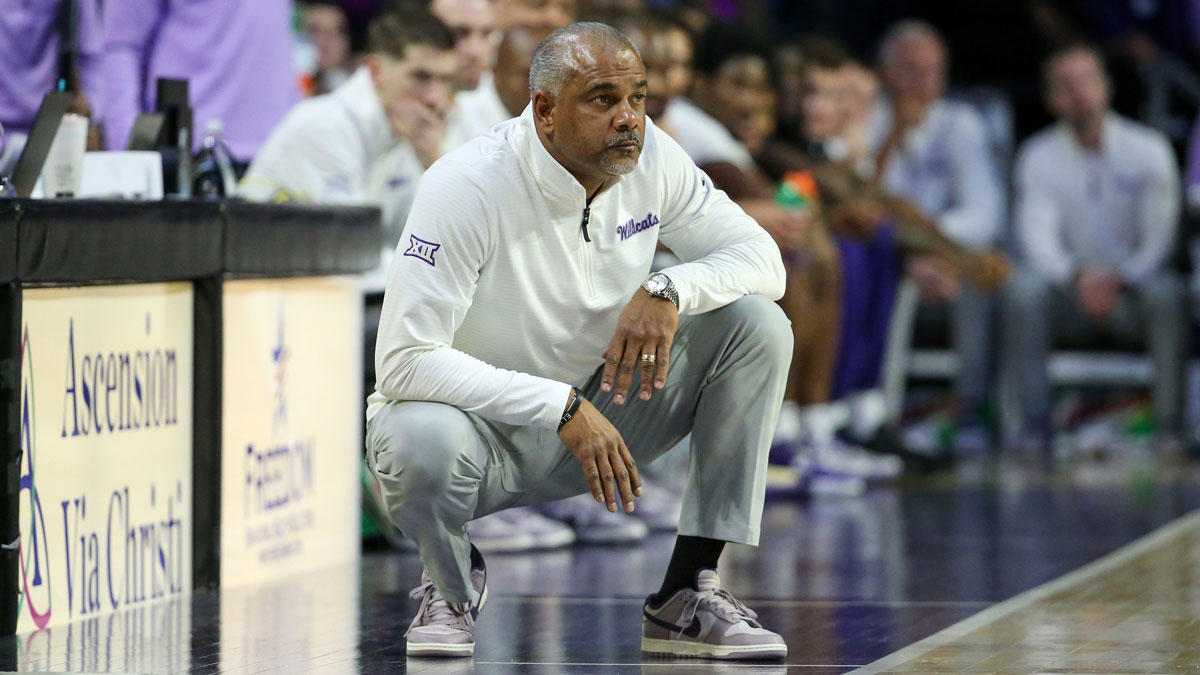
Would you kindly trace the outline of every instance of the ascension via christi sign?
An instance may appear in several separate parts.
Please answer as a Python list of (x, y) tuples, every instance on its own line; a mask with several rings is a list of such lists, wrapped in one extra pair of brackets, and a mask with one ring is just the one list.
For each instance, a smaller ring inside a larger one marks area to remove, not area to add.
[(22, 360), (19, 581), (21, 593), (17, 631), (23, 633), (189, 593), (191, 572), (193, 293), (188, 283), (26, 290), (23, 294)]

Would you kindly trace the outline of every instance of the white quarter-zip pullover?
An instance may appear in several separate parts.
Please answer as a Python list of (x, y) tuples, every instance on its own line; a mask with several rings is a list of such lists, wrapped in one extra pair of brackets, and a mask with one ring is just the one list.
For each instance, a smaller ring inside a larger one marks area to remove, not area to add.
[(424, 175), (390, 269), (376, 350), (377, 391), (369, 398), (368, 418), (388, 400), (439, 401), (502, 423), (556, 428), (573, 386), (582, 386), (603, 362), (602, 353), (615, 332), (619, 315), (648, 275), (656, 244), (660, 239), (686, 262), (664, 270), (678, 289), (681, 314), (708, 312), (751, 293), (778, 300), (784, 289), (784, 268), (776, 243), (702, 173), (675, 142), (647, 119), (644, 146), (637, 168), (588, 202), (583, 186), (549, 154), (536, 133), (531, 107), (521, 115), (438, 160)]

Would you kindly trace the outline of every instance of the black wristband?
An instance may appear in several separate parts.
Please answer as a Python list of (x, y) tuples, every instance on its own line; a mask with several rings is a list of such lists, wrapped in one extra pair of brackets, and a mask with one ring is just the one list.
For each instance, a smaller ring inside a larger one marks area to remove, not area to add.
[(569, 422), (578, 411), (582, 403), (583, 398), (576, 389), (572, 389), (573, 396), (566, 410), (561, 417), (558, 427), (559, 431), (568, 422)]

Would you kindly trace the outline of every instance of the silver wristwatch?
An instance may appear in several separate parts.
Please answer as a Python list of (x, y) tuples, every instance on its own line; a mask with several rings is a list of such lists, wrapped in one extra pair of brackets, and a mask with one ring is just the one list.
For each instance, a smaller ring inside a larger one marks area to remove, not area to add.
[(677, 291), (673, 283), (669, 277), (661, 272), (658, 272), (651, 275), (641, 286), (650, 296), (666, 299), (673, 303), (678, 311), (679, 305), (679, 300)]

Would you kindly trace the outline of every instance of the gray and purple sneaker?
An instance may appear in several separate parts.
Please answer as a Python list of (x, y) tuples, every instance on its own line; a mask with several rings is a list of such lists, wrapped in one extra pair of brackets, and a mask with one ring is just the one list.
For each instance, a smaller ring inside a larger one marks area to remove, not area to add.
[(471, 578), (475, 591), (475, 601), (468, 603), (449, 603), (435, 587), (427, 571), (422, 572), (421, 585), (409, 593), (411, 598), (420, 600), (421, 604), (413, 621), (405, 634), (408, 656), (457, 657), (472, 656), (474, 651), (474, 624), (479, 612), (487, 601), (486, 569), (479, 551), (472, 546), (472, 561)]
[(650, 655), (728, 659), (781, 659), (787, 656), (787, 647), (782, 637), (762, 627), (757, 620), (757, 614), (720, 587), (720, 580), (714, 569), (701, 569), (697, 575), (697, 590), (690, 588), (680, 589), (663, 601), (650, 596), (644, 606), (642, 652)]

